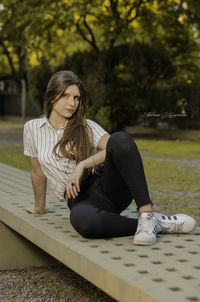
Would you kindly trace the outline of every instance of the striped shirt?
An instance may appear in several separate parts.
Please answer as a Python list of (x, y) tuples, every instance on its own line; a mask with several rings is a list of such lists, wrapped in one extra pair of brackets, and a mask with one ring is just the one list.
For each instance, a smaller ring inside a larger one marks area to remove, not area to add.
[[(46, 116), (41, 118), (34, 119), (25, 123), (24, 128), (23, 136), (24, 148), (24, 154), (28, 156), (37, 158), (42, 170), (44, 174), (47, 178), (49, 182), (51, 187), (59, 199), (62, 200), (64, 199), (64, 193), (66, 189), (66, 184), (68, 179), (75, 168), (76, 164), (74, 160), (70, 160), (67, 158), (59, 158), (53, 154), (53, 149), (55, 145), (62, 136), (64, 131), (65, 126), (64, 126), (57, 130), (52, 126)], [(95, 122), (87, 118), (86, 121), (92, 129), (94, 147), (93, 145), (93, 154), (98, 153), (97, 146), (100, 139), (104, 134), (108, 134), (102, 127)]]

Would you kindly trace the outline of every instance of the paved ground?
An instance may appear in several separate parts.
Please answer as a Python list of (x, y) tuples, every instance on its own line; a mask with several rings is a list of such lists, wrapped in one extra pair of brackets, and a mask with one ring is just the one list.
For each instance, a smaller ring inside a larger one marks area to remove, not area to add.
[(22, 131), (11, 128), (5, 127), (0, 126), (0, 145), (22, 145), (23, 143), (23, 136)]

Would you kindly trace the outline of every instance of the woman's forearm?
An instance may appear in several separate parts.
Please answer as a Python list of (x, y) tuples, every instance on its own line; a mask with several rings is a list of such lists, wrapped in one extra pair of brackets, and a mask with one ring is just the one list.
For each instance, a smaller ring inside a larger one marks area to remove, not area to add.
[(32, 172), (31, 170), (31, 177), (33, 188), (35, 201), (34, 203), (34, 207), (37, 212), (41, 212), (45, 211), (46, 203), (46, 193), (47, 181), (45, 176), (41, 174), (39, 174), (33, 170)]
[(101, 164), (105, 161), (106, 153), (106, 149), (104, 149), (100, 151), (88, 158), (81, 162), (84, 166), (84, 168), (89, 169), (89, 168), (93, 168), (95, 163), (95, 165), (97, 165)]

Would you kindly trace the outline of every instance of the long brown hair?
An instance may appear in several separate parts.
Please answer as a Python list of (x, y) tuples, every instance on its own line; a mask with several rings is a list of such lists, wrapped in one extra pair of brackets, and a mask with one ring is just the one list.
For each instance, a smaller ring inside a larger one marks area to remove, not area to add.
[[(55, 73), (51, 78), (47, 86), (46, 92), (44, 96), (44, 112), (48, 119), (52, 109), (53, 104), (62, 96), (68, 86), (73, 85), (77, 85), (79, 89), (80, 94), (80, 98), (79, 105), (76, 111), (68, 121), (66, 126), (62, 137), (57, 143), (54, 147), (53, 151), (56, 156), (61, 157), (66, 157), (76, 161), (76, 164), (92, 155), (93, 147), (93, 139), (91, 127), (87, 123), (85, 117), (85, 113), (87, 101), (86, 92), (86, 87), (78, 77), (78, 76), (71, 71), (66, 70)], [(62, 155), (59, 155), (58, 151), (59, 149)]]

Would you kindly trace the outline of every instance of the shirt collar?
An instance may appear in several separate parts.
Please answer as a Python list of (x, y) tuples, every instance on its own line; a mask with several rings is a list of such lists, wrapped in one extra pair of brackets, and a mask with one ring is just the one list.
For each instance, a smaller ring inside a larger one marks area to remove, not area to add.
[[(45, 115), (44, 117), (40, 119), (39, 127), (41, 128), (44, 124), (46, 124), (50, 127), (55, 130), (54, 128), (50, 123), (47, 117)], [(67, 123), (67, 121), (66, 121), (65, 125), (60, 128), (59, 130), (64, 129)]]
[(41, 118), (39, 122), (39, 126), (40, 128), (45, 124), (46, 124), (51, 127), (52, 127), (48, 120), (46, 116), (45, 116)]

